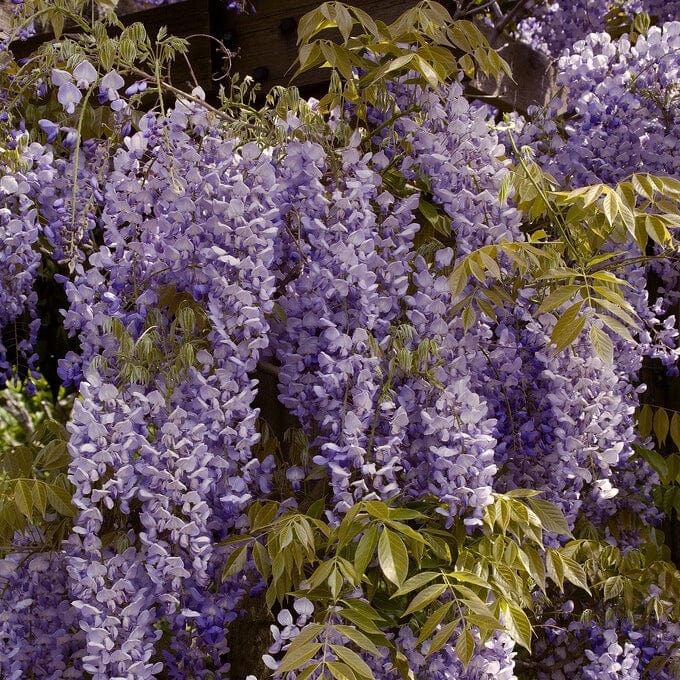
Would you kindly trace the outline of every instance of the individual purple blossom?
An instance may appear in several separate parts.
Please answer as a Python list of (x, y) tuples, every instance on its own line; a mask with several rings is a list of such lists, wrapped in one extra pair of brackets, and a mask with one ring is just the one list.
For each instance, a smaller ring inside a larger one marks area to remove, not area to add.
[(147, 86), (147, 82), (144, 80), (140, 80), (142, 81), (137, 81), (133, 83), (125, 89), (125, 93), (127, 96), (131, 96), (135, 94), (140, 93), (146, 90)]
[(75, 78), (77, 87), (81, 89), (87, 89), (93, 82), (97, 80), (98, 76), (97, 70), (92, 65), (89, 61), (86, 60), (79, 63), (73, 70), (73, 77)]
[(46, 140), (49, 144), (55, 141), (59, 133), (60, 127), (58, 124), (46, 119), (40, 119), (38, 123), (40, 127), (47, 135)]
[(59, 86), (57, 97), (59, 102), (63, 106), (66, 113), (70, 114), (74, 113), (76, 105), (82, 100), (82, 94), (78, 88), (71, 82), (67, 82)]
[(99, 99), (100, 103), (110, 102), (115, 111), (120, 111), (126, 105), (121, 99), (118, 90), (124, 86), (125, 81), (116, 71), (111, 71), (104, 76), (99, 83)]

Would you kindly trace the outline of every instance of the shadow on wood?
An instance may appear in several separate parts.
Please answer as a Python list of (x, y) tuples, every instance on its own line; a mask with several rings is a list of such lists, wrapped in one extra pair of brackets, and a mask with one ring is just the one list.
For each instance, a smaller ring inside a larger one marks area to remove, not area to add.
[[(215, 101), (220, 82), (229, 72), (252, 76), (265, 93), (273, 86), (290, 84), (291, 67), (297, 56), (297, 25), (300, 18), (320, 4), (320, 0), (257, 0), (257, 14), (238, 14), (226, 9), (226, 4), (220, 0), (186, 0), (178, 3), (123, 16), (122, 21), (127, 24), (137, 21), (144, 23), (150, 36), (155, 36), (161, 26), (167, 26), (170, 34), (189, 39), (190, 47), (188, 61), (179, 56), (171, 71), (171, 81), (177, 87), (189, 92), (197, 83), (204, 89), (210, 101)], [(549, 100), (554, 83), (554, 75), (549, 58), (521, 43), (504, 38), (494, 45), (512, 68), (514, 81), (504, 76), (497, 80), (479, 79), (467, 84), (469, 96), (480, 98), (504, 111), (513, 110), (525, 112), (531, 104), (542, 105)], [(382, 0), (354, 0), (353, 4), (365, 10), (374, 17), (389, 23), (417, 3), (413, 0), (397, 0), (387, 3)], [(328, 88), (329, 69), (315, 69), (301, 75), (294, 82), (305, 96), (318, 95)], [(17, 57), (26, 57), (51, 35), (41, 34), (26, 41), (12, 43), (12, 49)], [(230, 56), (226, 61), (220, 43), (229, 50)]]

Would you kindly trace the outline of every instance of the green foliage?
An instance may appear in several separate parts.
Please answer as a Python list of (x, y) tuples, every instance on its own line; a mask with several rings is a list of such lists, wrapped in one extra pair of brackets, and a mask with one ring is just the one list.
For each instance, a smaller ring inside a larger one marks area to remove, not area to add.
[[(178, 293), (174, 287), (168, 286), (160, 290), (157, 305), (149, 311), (143, 332), (135, 339), (118, 319), (109, 320), (103, 332), (114, 334), (119, 346), (117, 360), (118, 378), (122, 384), (149, 384), (157, 381), (159, 387), (168, 399), (189, 368), (197, 364), (196, 356), (200, 350), (210, 347), (207, 338), (210, 327), (207, 312), (187, 293)], [(105, 368), (107, 363), (102, 357), (93, 363)]]
[(607, 617), (607, 611), (640, 624), (646, 621), (668, 617), (675, 621), (680, 613), (680, 572), (669, 559), (668, 548), (663, 545), (663, 535), (657, 530), (645, 527), (633, 513), (625, 512), (612, 519), (611, 533), (618, 535), (628, 531), (638, 532), (645, 539), (640, 547), (623, 551), (608, 542), (592, 538), (577, 539), (565, 544), (564, 552), (583, 567), (587, 580), (591, 585), (592, 597), (587, 603), (588, 608), (583, 610), (582, 618), (588, 617), (588, 610), (600, 607)]
[(650, 16), (645, 12), (641, 12), (632, 16), (627, 13), (624, 2), (614, 2), (605, 16), (605, 29), (613, 39), (617, 39), (627, 34), (632, 44), (635, 44), (639, 36), (646, 36), (651, 24)]
[(671, 411), (662, 407), (654, 407), (646, 403), (637, 411), (637, 424), (640, 435), (643, 441), (653, 436), (657, 451), (637, 444), (633, 445), (636, 454), (650, 464), (659, 477), (659, 484), (654, 485), (652, 492), (652, 497), (656, 506), (669, 516), (674, 515), (680, 519), (680, 413), (676, 411)]
[[(517, 243), (501, 243), (483, 247), (461, 259), (449, 277), (455, 308), (462, 312), (465, 327), (469, 329), (479, 312), (495, 319), (495, 310), (512, 301), (521, 286), (535, 290), (536, 316), (551, 313), (555, 319), (551, 339), (557, 353), (571, 346), (586, 328), (593, 348), (606, 363), (614, 361), (611, 333), (632, 341), (641, 324), (634, 309), (625, 299), (624, 290), (629, 284), (613, 272), (646, 258), (648, 244), (654, 244), (660, 257), (676, 257), (679, 243), (673, 232), (680, 226), (680, 181), (674, 178), (637, 174), (613, 187), (601, 183), (564, 192), (558, 189), (556, 180), (543, 171), (531, 158), (530, 150), (514, 148), (519, 162), (511, 170), (501, 195), (503, 200), (512, 192), (512, 199), (529, 224), (527, 241)], [(632, 259), (614, 248), (633, 241), (640, 254)]]
[[(493, 496), (493, 502), (486, 508), (483, 522), (471, 532), (459, 517), (449, 529), (440, 504), (432, 500), (399, 505), (363, 500), (352, 507), (337, 525), (322, 519), (323, 504), (317, 502), (307, 513), (283, 508), (275, 502), (256, 502), (249, 508), (250, 532), (224, 541), (231, 551), (223, 572), (224, 579), (239, 573), (250, 555), (267, 586), (266, 599), (269, 608), (291, 596), (306, 597), (315, 604), (316, 619), (301, 631), (280, 661), (279, 671), (297, 671), (299, 678), (320, 669), (325, 677), (373, 678), (371, 671), (357, 654), (364, 652), (376, 655), (382, 647), (404, 679), (411, 676), (403, 656), (386, 633), (408, 622), (421, 643), (429, 639), (429, 656), (455, 636), (460, 658), (466, 665), (476, 648), (496, 630), (505, 630), (522, 648), (531, 649), (533, 592), (546, 590), (548, 578), (561, 590), (568, 584), (590, 593), (587, 575), (571, 540), (564, 547), (546, 548), (543, 535), (571, 537), (562, 511), (530, 490), (517, 490)], [(330, 631), (344, 639), (342, 646), (327, 643)], [(333, 653), (340, 661), (330, 661), (325, 654)]]
[[(447, 9), (433, 0), (424, 0), (406, 11), (391, 24), (373, 20), (364, 10), (338, 2), (326, 2), (301, 18), (298, 29), (299, 58), (295, 76), (317, 67), (332, 68), (330, 92), (320, 101), (321, 111), (328, 111), (347, 101), (359, 104), (358, 117), (364, 119), (367, 104), (378, 104), (385, 92), (386, 81), (406, 75), (419, 85), (435, 87), (448, 81), (460, 72), (472, 77), (477, 69), (486, 75), (496, 76), (503, 72), (510, 76), (509, 66), (491, 47), (476, 25), (466, 20), (454, 21)], [(337, 29), (342, 42), (326, 36), (328, 29)]]
[(26, 443), (5, 448), (0, 454), (0, 553), (11, 540), (15, 532), (23, 532), (30, 526), (40, 527), (44, 532), (47, 544), (57, 544), (64, 537), (69, 525), (69, 521), (75, 514), (75, 508), (71, 505), (72, 488), (67, 476), (70, 457), (67, 449), (68, 435), (63, 425), (56, 420), (47, 419), (39, 423)]

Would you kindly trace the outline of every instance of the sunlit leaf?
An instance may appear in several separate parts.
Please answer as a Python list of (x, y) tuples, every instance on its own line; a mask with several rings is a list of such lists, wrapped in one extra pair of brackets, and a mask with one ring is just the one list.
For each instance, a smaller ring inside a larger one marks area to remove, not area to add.
[(555, 550), (549, 547), (546, 552), (546, 566), (548, 575), (559, 588), (563, 592), (564, 574), (564, 567), (561, 555)]
[(562, 558), (562, 565), (565, 579), (578, 586), (590, 594), (590, 591), (587, 582), (587, 578), (583, 567), (571, 558), (563, 555)]
[(323, 643), (313, 643), (309, 642), (300, 644), (296, 644), (296, 640), (293, 639), (277, 670), (278, 672), (283, 673), (299, 669), (305, 663), (314, 657), (321, 648)]
[(565, 536), (570, 536), (572, 535), (563, 513), (557, 506), (550, 502), (542, 499), (534, 498), (530, 498), (528, 501), (532, 509), (539, 518), (545, 530)]
[(410, 614), (423, 609), (432, 602), (441, 596), (445, 592), (447, 591), (447, 586), (443, 584), (435, 584), (425, 588), (416, 595), (409, 604), (403, 615), (406, 616)]
[(449, 640), (458, 626), (459, 625), (458, 621), (453, 621), (442, 626), (432, 639), (426, 656), (430, 656), (440, 650)]
[(436, 572), (426, 571), (415, 575), (404, 582), (402, 586), (396, 590), (392, 597), (397, 597), (408, 593), (422, 587), (436, 578), (441, 577), (441, 572)]
[(428, 618), (422, 626), (419, 632), (418, 643), (419, 644), (429, 637), (449, 613), (455, 602), (450, 601), (437, 608)]
[(346, 647), (334, 644), (331, 644), (330, 647), (334, 654), (343, 661), (358, 675), (365, 678), (373, 678), (373, 674), (367, 663), (354, 651)]
[(31, 488), (27, 482), (23, 480), (15, 481), (14, 488), (14, 501), (18, 511), (30, 520), (32, 518), (33, 502)]
[(516, 603), (507, 600), (503, 600), (501, 606), (505, 616), (505, 620), (506, 628), (511, 637), (520, 645), (530, 652), (531, 648), (532, 627), (526, 614)]
[(613, 343), (609, 335), (600, 328), (594, 324), (592, 324), (589, 331), (589, 335), (593, 348), (600, 358), (608, 365), (612, 365), (613, 361)]
[(377, 525), (373, 524), (365, 531), (358, 543), (354, 558), (354, 565), (357, 572), (360, 576), (364, 574), (370, 562), (372, 561), (378, 540), (378, 529)]
[(379, 651), (373, 642), (364, 634), (361, 631), (354, 627), (341, 624), (335, 624), (334, 629), (366, 651), (377, 656), (379, 655)]
[(555, 352), (558, 353), (573, 343), (579, 335), (585, 324), (585, 316), (578, 316), (583, 305), (583, 301), (579, 301), (570, 306), (558, 319), (553, 329), (551, 336), (551, 341), (556, 347)]
[(581, 289), (581, 285), (564, 285), (551, 292), (541, 303), (536, 313), (540, 314), (553, 311), (565, 303), (571, 301), (574, 297)]
[(328, 669), (335, 680), (356, 680), (356, 676), (350, 667), (345, 663), (334, 661), (326, 661), (325, 664)]
[(397, 586), (401, 586), (407, 575), (409, 560), (406, 548), (401, 538), (395, 533), (384, 527), (378, 542), (378, 560), (382, 571), (385, 577)]
[(456, 654), (463, 665), (463, 668), (466, 669), (474, 653), (475, 645), (474, 639), (468, 628), (464, 628), (459, 635), (456, 644)]

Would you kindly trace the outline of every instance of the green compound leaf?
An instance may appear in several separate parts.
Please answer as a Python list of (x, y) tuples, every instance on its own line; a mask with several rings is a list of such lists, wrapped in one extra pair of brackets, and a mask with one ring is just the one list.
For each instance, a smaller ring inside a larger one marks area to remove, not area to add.
[(455, 620), (443, 626), (432, 639), (426, 656), (430, 656), (438, 651), (446, 644), (453, 634), (459, 624), (459, 620)]
[(586, 318), (578, 315), (583, 305), (583, 301), (578, 301), (568, 308), (559, 318), (553, 329), (551, 336), (551, 341), (556, 347), (555, 354), (559, 353), (574, 342), (581, 332), (585, 324)]
[(363, 633), (354, 627), (340, 624), (335, 624), (334, 629), (339, 632), (353, 642), (358, 646), (372, 654), (378, 656), (380, 653), (378, 649), (372, 641)]
[(468, 628), (464, 628), (461, 632), (456, 643), (456, 653), (464, 668), (466, 669), (474, 653), (475, 645), (474, 639)]
[(297, 670), (305, 663), (314, 657), (322, 647), (322, 643), (308, 643), (296, 644), (297, 641), (294, 639), (278, 667), (277, 672), (282, 673)]
[(645, 439), (651, 434), (653, 425), (653, 410), (648, 404), (644, 404), (640, 409), (637, 414), (638, 430), (642, 438)]
[(378, 540), (378, 525), (372, 524), (365, 532), (359, 541), (354, 557), (354, 567), (359, 576), (365, 574), (366, 570), (373, 559), (374, 553)]
[(594, 350), (603, 361), (608, 365), (612, 365), (613, 361), (613, 342), (607, 333), (600, 328), (593, 324), (590, 328), (589, 333), (589, 337)]
[(36, 480), (33, 485), (32, 492), (32, 497), (34, 508), (40, 513), (41, 517), (44, 517), (47, 509), (47, 499), (46, 484), (40, 480)]
[(420, 631), (417, 643), (420, 644), (430, 636), (443, 620), (455, 603), (451, 601), (444, 604), (437, 609), (435, 611), (427, 620), (423, 625)]
[(531, 650), (531, 644), (532, 628), (529, 620), (525, 612), (515, 603), (511, 601), (501, 600), (501, 607), (505, 615), (505, 626), (510, 636), (519, 644), (530, 652)]
[(405, 581), (401, 587), (396, 591), (392, 597), (397, 597), (403, 595), (420, 588), (436, 578), (441, 576), (441, 572), (421, 572)]
[(17, 510), (27, 518), (30, 520), (32, 517), (33, 503), (31, 489), (26, 481), (20, 480), (14, 484), (14, 500)]
[(73, 517), (76, 515), (76, 510), (71, 502), (71, 496), (67, 490), (62, 487), (55, 485), (47, 485), (46, 489), (47, 495), (47, 499), (50, 505), (55, 511), (64, 516)]
[(362, 658), (355, 652), (349, 648), (338, 645), (331, 644), (330, 647), (334, 654), (348, 665), (354, 673), (364, 678), (373, 678), (373, 674), (370, 668)]
[(566, 285), (558, 288), (550, 293), (541, 303), (537, 311), (537, 315), (553, 311), (565, 303), (572, 300), (577, 293), (581, 290), (581, 286), (577, 285)]
[(398, 587), (402, 585), (407, 575), (409, 562), (407, 550), (401, 538), (395, 533), (384, 527), (378, 542), (378, 559), (382, 572), (387, 579)]
[(664, 408), (657, 408), (653, 420), (653, 429), (656, 440), (660, 445), (664, 444), (669, 433), (670, 423), (668, 415)]
[(562, 555), (562, 562), (564, 570), (564, 576), (567, 580), (583, 589), (590, 594), (590, 591), (588, 587), (586, 573), (582, 566), (572, 558)]
[(561, 555), (555, 550), (549, 547), (546, 552), (546, 567), (548, 575), (559, 588), (563, 592), (564, 574), (564, 566)]
[(350, 667), (345, 663), (334, 661), (328, 661), (324, 663), (335, 680), (356, 680), (356, 676)]
[(535, 498), (531, 498), (527, 501), (534, 512), (539, 518), (544, 529), (557, 534), (571, 537), (572, 535), (563, 513), (558, 507), (548, 501)]
[(417, 594), (410, 603), (402, 616), (406, 616), (410, 614), (423, 609), (432, 602), (441, 596), (445, 592), (447, 591), (447, 586), (443, 584), (436, 584), (427, 587)]

